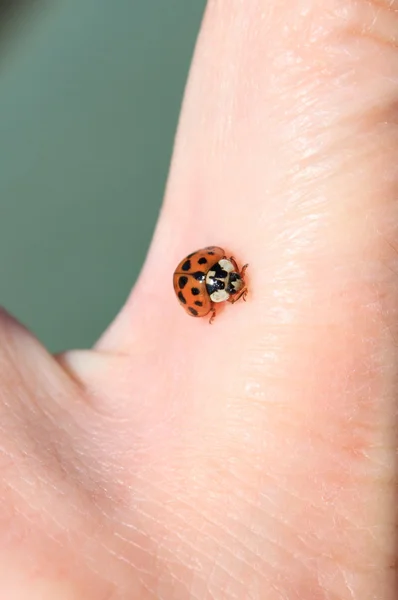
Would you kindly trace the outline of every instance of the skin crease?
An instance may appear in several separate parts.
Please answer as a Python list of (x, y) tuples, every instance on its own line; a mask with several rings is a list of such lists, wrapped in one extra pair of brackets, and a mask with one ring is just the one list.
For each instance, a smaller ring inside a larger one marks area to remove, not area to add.
[[(0, 597), (10, 600), (84, 599), (247, 600), (391, 600), (396, 597), (396, 429), (398, 256), (396, 192), (398, 62), (397, 57), (398, 5), (393, 1), (217, 0), (208, 3), (188, 84), (164, 206), (144, 269), (127, 303), (92, 351), (71, 351), (54, 359), (25, 329), (5, 313), (0, 313)], [(188, 317), (175, 300), (171, 279), (174, 268), (185, 254), (211, 243), (225, 247), (241, 264), (248, 262), (249, 301), (220, 309), (214, 324)]]

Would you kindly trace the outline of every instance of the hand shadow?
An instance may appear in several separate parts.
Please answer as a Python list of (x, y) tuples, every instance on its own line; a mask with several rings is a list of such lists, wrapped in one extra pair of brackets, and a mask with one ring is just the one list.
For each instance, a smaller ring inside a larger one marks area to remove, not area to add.
[(28, 9), (32, 6), (38, 3), (39, 0), (0, 0), (0, 45), (5, 32), (15, 19), (19, 17)]

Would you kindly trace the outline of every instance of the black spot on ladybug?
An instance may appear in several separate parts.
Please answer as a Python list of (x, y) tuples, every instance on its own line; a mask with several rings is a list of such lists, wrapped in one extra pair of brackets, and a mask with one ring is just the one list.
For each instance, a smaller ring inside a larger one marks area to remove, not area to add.
[(206, 252), (210, 255), (214, 255), (216, 253), (214, 252), (215, 251), (209, 250)]
[(181, 303), (186, 304), (186, 300), (184, 296), (181, 291), (179, 291), (178, 296), (179, 299)]
[(187, 283), (188, 282), (188, 278), (185, 276), (180, 276), (178, 282), (180, 289), (183, 289)]
[(188, 258), (183, 264), (182, 267), (181, 267), (183, 271), (189, 271), (191, 267), (191, 262)]
[(194, 316), (198, 316), (198, 311), (192, 307), (189, 307), (188, 309), (190, 313)]
[(203, 302), (199, 301), (195, 301), (194, 304), (197, 306), (201, 307), (203, 306)]
[(206, 257), (201, 257), (198, 261), (199, 264), (206, 264), (207, 262), (207, 261)]
[(205, 277), (205, 273), (201, 271), (198, 271), (192, 274), (194, 278), (198, 281), (204, 281)]
[(198, 295), (200, 294), (200, 290), (198, 288), (194, 287), (191, 290), (192, 294), (194, 295)]

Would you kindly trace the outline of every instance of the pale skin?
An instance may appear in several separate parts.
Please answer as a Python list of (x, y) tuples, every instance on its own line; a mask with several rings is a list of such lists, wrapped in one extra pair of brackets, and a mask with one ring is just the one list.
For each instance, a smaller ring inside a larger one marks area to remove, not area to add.
[[(164, 205), (147, 260), (129, 300), (93, 349), (52, 357), (28, 331), (3, 312), (0, 318), (0, 424), (1, 428), (0, 597), (9, 600), (129, 599), (200, 600), (392, 600), (396, 593), (396, 446), (398, 310), (397, 169), (398, 22), (397, 5), (393, 0), (213, 0), (208, 4), (188, 82)], [(208, 319), (191, 319), (177, 303), (172, 286), (172, 271), (185, 254), (210, 244), (221, 245), (242, 265), (247, 262), (248, 302), (227, 303), (210, 328)]]

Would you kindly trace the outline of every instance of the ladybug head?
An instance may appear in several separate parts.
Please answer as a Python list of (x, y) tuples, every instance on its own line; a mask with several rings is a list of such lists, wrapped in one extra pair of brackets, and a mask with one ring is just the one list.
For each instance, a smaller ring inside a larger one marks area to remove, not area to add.
[(234, 295), (235, 294), (241, 290), (244, 284), (244, 283), (239, 273), (238, 273), (234, 271), (229, 274), (229, 279), (227, 287), (227, 291), (230, 295)]

